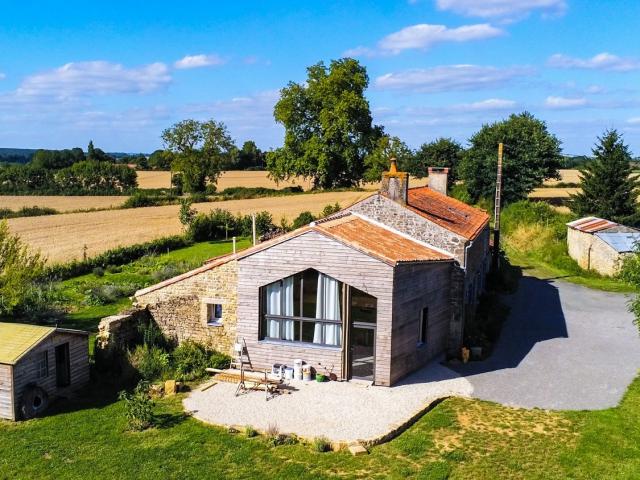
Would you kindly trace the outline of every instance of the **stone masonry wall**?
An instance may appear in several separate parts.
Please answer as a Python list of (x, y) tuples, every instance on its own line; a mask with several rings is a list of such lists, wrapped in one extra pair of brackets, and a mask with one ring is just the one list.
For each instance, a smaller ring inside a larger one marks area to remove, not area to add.
[(621, 267), (624, 256), (620, 254), (599, 238), (592, 234), (569, 228), (567, 236), (568, 250), (569, 255), (578, 263), (581, 268), (586, 269), (594, 270), (603, 275), (613, 276), (617, 273)]
[(374, 195), (348, 208), (348, 210), (358, 213), (427, 243), (451, 253), (460, 264), (464, 266), (464, 252), (466, 239), (424, 218), (399, 204), (380, 195)]
[[(150, 315), (166, 336), (180, 342), (189, 339), (208, 346), (223, 353), (232, 354), (236, 335), (237, 313), (237, 292), (238, 262), (234, 260), (209, 270), (135, 298), (139, 306), (146, 307)], [(207, 304), (222, 304), (222, 321), (215, 325), (207, 325)]]

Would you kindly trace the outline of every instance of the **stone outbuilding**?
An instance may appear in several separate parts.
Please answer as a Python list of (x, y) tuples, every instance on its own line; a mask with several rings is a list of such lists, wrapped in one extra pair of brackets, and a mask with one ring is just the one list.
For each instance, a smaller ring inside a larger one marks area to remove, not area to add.
[(135, 299), (138, 308), (144, 309), (165, 334), (180, 342), (189, 339), (206, 344), (231, 355), (237, 342), (245, 344), (253, 368), (266, 369), (277, 363), (292, 366), (295, 359), (301, 359), (318, 372), (333, 375), (340, 379), (365, 379), (379, 385), (390, 385), (445, 352), (452, 356), (459, 354), (463, 338), (465, 318), (472, 313), (482, 290), (489, 262), (489, 214), (446, 196), (446, 169), (431, 171), (430, 187), (409, 188), (409, 176), (392, 164), (390, 171), (384, 174), (380, 191), (336, 214), (241, 252), (212, 259), (197, 269), (136, 292)]
[(625, 258), (634, 252), (636, 243), (640, 241), (640, 230), (613, 222), (608, 220), (595, 217), (586, 217), (567, 223), (568, 230), (567, 235), (568, 253), (584, 270), (593, 270), (605, 276), (613, 276), (619, 272)]
[(79, 388), (87, 384), (89, 380), (88, 333), (76, 330), (14, 323), (0, 323), (0, 418), (14, 420), (34, 417), (45, 411), (50, 400), (56, 397), (66, 397)]

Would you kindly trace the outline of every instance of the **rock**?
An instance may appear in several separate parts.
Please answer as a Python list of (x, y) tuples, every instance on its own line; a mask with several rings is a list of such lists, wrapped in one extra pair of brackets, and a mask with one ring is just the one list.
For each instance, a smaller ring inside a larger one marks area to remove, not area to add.
[(368, 454), (368, 452), (366, 448), (362, 445), (358, 443), (354, 443), (354, 444), (349, 445), (348, 449), (353, 456), (364, 455)]
[(167, 380), (164, 386), (164, 390), (166, 395), (174, 395), (178, 392), (177, 383), (175, 380)]

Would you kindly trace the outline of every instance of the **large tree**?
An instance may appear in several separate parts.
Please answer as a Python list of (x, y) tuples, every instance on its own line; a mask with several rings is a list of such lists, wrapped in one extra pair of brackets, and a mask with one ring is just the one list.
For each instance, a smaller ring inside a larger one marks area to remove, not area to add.
[(453, 185), (458, 175), (458, 167), (463, 151), (462, 145), (450, 138), (439, 138), (431, 142), (422, 144), (415, 153), (412, 163), (408, 170), (412, 175), (421, 178), (427, 175), (428, 167), (445, 167), (449, 168), (448, 181), (450, 187)]
[(609, 130), (604, 132), (603, 136), (598, 138), (598, 142), (593, 149), (594, 160), (586, 164), (581, 170), (581, 192), (573, 196), (571, 202), (571, 209), (580, 216), (593, 215), (614, 220), (621, 220), (628, 216), (633, 215), (636, 211), (636, 204), (638, 183), (636, 179), (630, 176), (632, 172), (630, 163), (632, 158), (628, 148), (616, 130)]
[(391, 157), (396, 159), (400, 170), (408, 171), (409, 167), (413, 160), (413, 153), (408, 146), (397, 137), (392, 137), (387, 135), (383, 135), (376, 141), (374, 150), (365, 158), (365, 172), (364, 179), (368, 182), (375, 182), (380, 181), (383, 172), (389, 170), (389, 164)]
[(461, 162), (459, 172), (473, 201), (477, 201), (480, 197), (493, 198), (495, 190), (498, 144), (504, 143), (503, 177), (502, 195), (503, 201), (507, 203), (526, 198), (528, 193), (548, 178), (559, 178), (558, 168), (562, 159), (561, 154), (560, 140), (548, 131), (546, 124), (529, 113), (525, 112), (520, 114), (512, 114), (508, 119), (484, 126), (468, 140), (471, 146), (465, 153)]
[(166, 147), (173, 155), (172, 170), (181, 172), (184, 191), (189, 193), (204, 192), (208, 183), (215, 184), (221, 172), (221, 168), (231, 154), (235, 147), (224, 123), (211, 120), (204, 122), (189, 119), (177, 123), (162, 132), (162, 139)]
[(290, 82), (281, 92), (281, 96), (274, 109), (274, 118), (285, 127), (284, 145), (267, 155), (267, 168), (274, 179), (281, 180), (296, 176), (311, 178), (315, 187), (323, 188), (355, 186), (362, 180), (365, 168), (364, 159), (372, 150), (381, 130), (373, 127), (369, 104), (364, 94), (369, 82), (365, 67), (353, 58), (333, 60), (328, 67), (322, 62), (307, 68), (307, 81), (303, 84)]

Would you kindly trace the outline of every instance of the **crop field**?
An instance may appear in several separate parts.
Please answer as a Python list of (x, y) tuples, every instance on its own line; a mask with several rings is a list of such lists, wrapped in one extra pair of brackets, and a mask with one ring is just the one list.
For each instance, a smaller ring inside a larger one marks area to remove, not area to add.
[(126, 200), (127, 196), (37, 196), (25, 195), (23, 196), (0, 196), (0, 208), (8, 208), (13, 210), (17, 210), (24, 207), (33, 207), (35, 206), (52, 208), (61, 212), (66, 212), (79, 210), (98, 209), (105, 209), (119, 206)]
[[(140, 208), (121, 210), (113, 210), (34, 217), (16, 218), (8, 221), (11, 232), (18, 235), (29, 245), (44, 254), (50, 263), (59, 263), (74, 259), (82, 258), (86, 244), (86, 254), (90, 257), (112, 248), (149, 241), (161, 237), (181, 233), (181, 226), (178, 219), (179, 205)], [(200, 212), (207, 212), (217, 208), (226, 209), (232, 212), (245, 214), (266, 210), (273, 215), (274, 223), (278, 223), (283, 216), (292, 221), (300, 212), (308, 210), (317, 215), (327, 204), (339, 203), (343, 208), (369, 196), (370, 192), (349, 191), (324, 193), (194, 204), (194, 208)]]

